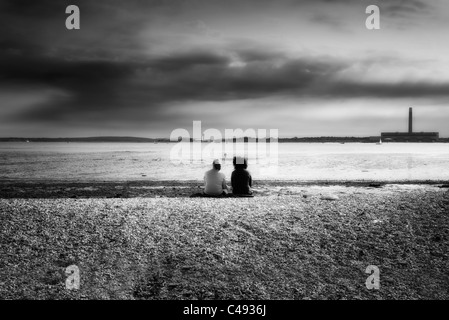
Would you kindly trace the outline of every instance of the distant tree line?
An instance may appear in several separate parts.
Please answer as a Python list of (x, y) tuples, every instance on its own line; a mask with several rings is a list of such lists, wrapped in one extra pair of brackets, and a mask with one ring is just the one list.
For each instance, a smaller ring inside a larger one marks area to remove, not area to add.
[[(171, 141), (167, 138), (152, 138), (130, 137), (117, 137), (112, 136), (108, 137), (93, 137), (71, 138), (24, 138), (14, 137), (0, 138), (0, 142), (68, 142), (66, 143), (75, 142), (117, 142), (150, 143), (158, 143), (179, 142), (177, 141)], [(337, 137), (329, 136), (327, 137), (307, 137), (279, 138), (276, 140), (280, 143), (324, 143), (328, 142), (341, 143), (351, 142), (364, 143), (372, 143), (377, 140), (378, 141), (379, 137)], [(258, 138), (244, 137), (242, 138), (235, 138), (226, 140), (224, 139), (220, 142), (259, 142)], [(438, 142), (449, 142), (449, 138), (439, 138)], [(276, 141), (271, 138), (266, 138), (265, 141), (267, 142)], [(195, 141), (191, 137), (190, 142)], [(210, 140), (202, 142), (211, 142)]]

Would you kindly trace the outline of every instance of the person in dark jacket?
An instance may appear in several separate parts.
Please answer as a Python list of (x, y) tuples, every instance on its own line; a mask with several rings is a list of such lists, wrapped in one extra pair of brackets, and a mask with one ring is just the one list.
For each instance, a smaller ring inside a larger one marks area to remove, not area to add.
[(231, 177), (232, 193), (235, 195), (252, 195), (251, 186), (252, 188), (252, 178), (250, 173), (247, 169), (248, 164), (246, 158), (234, 157), (233, 160), (234, 170), (232, 173)]

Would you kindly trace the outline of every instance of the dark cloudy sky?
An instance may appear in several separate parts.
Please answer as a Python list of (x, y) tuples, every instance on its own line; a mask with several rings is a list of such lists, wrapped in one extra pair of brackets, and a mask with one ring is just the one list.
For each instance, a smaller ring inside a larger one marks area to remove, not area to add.
[[(280, 136), (360, 136), (377, 135), (382, 131), (407, 131), (408, 106), (414, 106), (416, 131), (439, 131), (442, 137), (449, 135), (449, 1), (445, 0), (296, 0), (158, 0), (152, 1), (0, 0), (0, 136), (65, 136), (121, 135), (149, 137), (168, 137), (175, 128), (191, 129), (193, 120), (201, 120), (204, 128), (230, 129), (241, 128), (279, 129)], [(70, 4), (77, 4), (81, 11), (81, 30), (66, 30), (65, 25), (65, 7)], [(381, 8), (381, 30), (373, 31), (365, 29), (366, 7), (372, 3)]]

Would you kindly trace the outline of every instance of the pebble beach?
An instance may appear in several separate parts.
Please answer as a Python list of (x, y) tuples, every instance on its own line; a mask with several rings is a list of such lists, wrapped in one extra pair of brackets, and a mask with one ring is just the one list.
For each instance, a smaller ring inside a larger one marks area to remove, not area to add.
[[(295, 299), (449, 299), (448, 245), (449, 241), (449, 193), (446, 185), (438, 184), (369, 184), (365, 183), (315, 184), (260, 182), (255, 185), (255, 198), (229, 198), (223, 199), (189, 198), (190, 193), (200, 190), (198, 183), (110, 183), (82, 183), (48, 182), (22, 183), (7, 181), (1, 183), (0, 210), (0, 299)], [(78, 290), (67, 290), (65, 268), (75, 264), (80, 270), (80, 286)], [(380, 288), (369, 290), (366, 285), (368, 266), (377, 266), (380, 271)]]

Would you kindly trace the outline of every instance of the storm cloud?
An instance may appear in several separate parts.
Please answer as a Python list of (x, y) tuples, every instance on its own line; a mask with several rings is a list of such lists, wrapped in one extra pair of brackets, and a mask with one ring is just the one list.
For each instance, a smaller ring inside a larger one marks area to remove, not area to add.
[[(394, 101), (423, 101), (440, 106), (449, 100), (449, 78), (441, 75), (448, 66), (443, 54), (448, 48), (439, 42), (441, 55), (429, 50), (427, 54), (421, 45), (415, 53), (408, 50), (415, 45), (408, 40), (409, 33), (396, 34), (393, 28), (385, 31), (383, 40), (363, 29), (365, 13), (361, 11), (360, 28), (348, 34), (361, 43), (357, 48), (346, 32), (353, 15), (351, 3), (363, 9), (365, 1), (256, 1), (232, 1), (223, 2), (185, 1), (69, 1), (45, 1), (33, 2), (21, 1), (2, 1), (0, 5), (1, 36), (0, 41), (0, 96), (5, 95), (0, 107), (3, 111), (2, 121), (15, 123), (80, 124), (80, 132), (89, 126), (123, 122), (123, 128), (146, 120), (150, 124), (163, 122), (168, 129), (178, 125), (178, 117), (167, 111), (178, 106), (181, 113), (183, 104), (219, 104), (247, 101), (249, 111), (256, 101), (297, 101), (298, 108), (310, 107), (316, 100), (316, 107), (336, 101), (385, 101), (390, 104)], [(391, 24), (394, 17), (401, 17), (401, 26), (407, 17), (437, 14), (434, 6), (421, 1), (391, 1), (382, 6)], [(81, 9), (81, 30), (69, 31), (64, 28), (65, 6), (76, 3)], [(35, 103), (30, 102), (14, 111), (14, 106), (19, 104), (20, 91), (36, 96)], [(296, 20), (291, 11), (310, 8), (310, 15)], [(404, 41), (404, 50), (385, 48), (386, 43)], [(279, 32), (277, 36), (264, 32), (265, 28)], [(426, 43), (426, 31), (416, 37)], [(298, 37), (291, 27), (298, 23)], [(332, 30), (320, 29), (323, 25), (330, 26)], [(284, 14), (286, 22), (278, 21)], [(335, 43), (333, 36), (343, 40)], [(334, 6), (338, 11), (327, 10)], [(207, 117), (208, 109), (202, 113)]]

